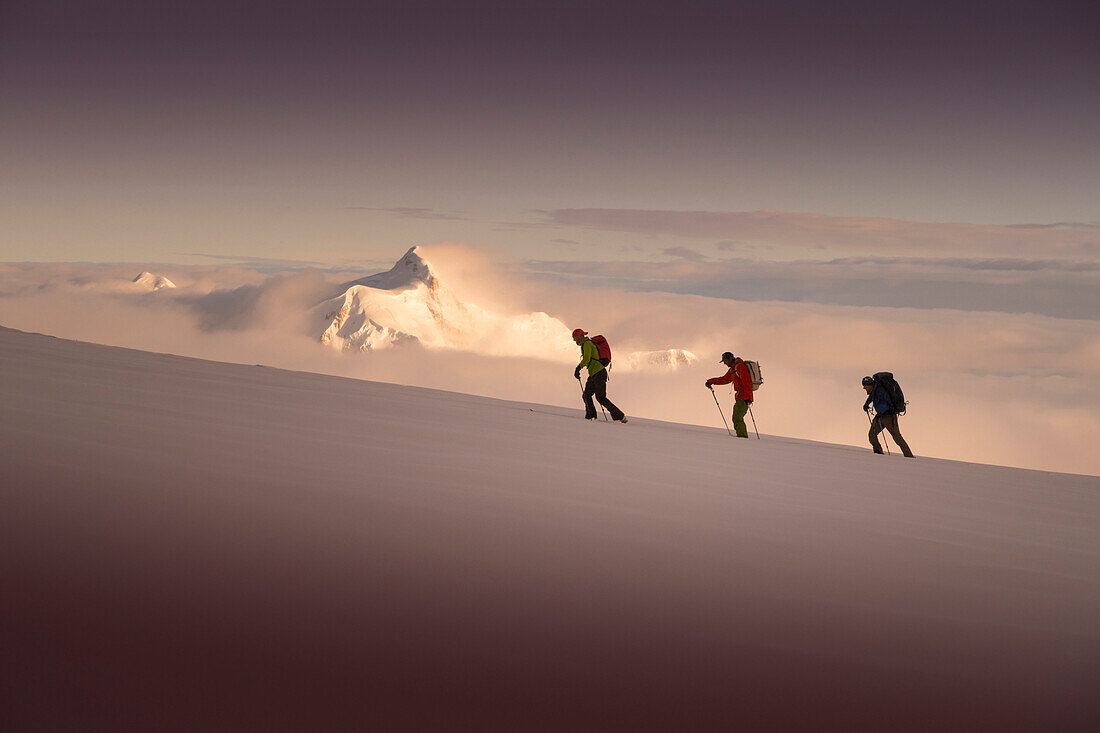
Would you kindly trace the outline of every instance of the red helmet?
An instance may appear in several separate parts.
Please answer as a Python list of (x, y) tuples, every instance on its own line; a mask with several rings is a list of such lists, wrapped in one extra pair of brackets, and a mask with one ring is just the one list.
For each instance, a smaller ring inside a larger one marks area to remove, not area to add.
[(572, 334), (573, 339), (576, 339), (582, 336), (587, 335), (587, 332), (583, 330), (578, 328), (573, 331)]

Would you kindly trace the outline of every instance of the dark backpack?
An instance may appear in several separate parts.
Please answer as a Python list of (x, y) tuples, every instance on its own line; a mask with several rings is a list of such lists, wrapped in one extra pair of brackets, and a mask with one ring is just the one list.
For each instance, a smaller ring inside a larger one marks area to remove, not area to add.
[(591, 340), (596, 347), (599, 355), (599, 361), (606, 367), (610, 365), (611, 361), (611, 350), (606, 338), (602, 335), (596, 335), (590, 338)]
[(901, 415), (905, 413), (907, 404), (901, 387), (891, 372), (880, 372), (873, 375), (876, 385), (882, 386), (886, 391), (892, 404), (894, 413)]

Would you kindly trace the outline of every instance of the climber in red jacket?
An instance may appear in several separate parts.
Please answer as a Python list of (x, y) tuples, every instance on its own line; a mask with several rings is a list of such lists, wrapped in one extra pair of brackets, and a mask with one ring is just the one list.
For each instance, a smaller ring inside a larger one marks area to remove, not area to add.
[(747, 367), (742, 359), (736, 357), (729, 351), (722, 353), (721, 363), (729, 367), (727, 372), (724, 376), (707, 379), (705, 384), (708, 389), (713, 389), (712, 385), (732, 383), (735, 393), (735, 403), (732, 415), (732, 419), (737, 437), (748, 438), (747, 427), (744, 418), (753, 400), (752, 381)]

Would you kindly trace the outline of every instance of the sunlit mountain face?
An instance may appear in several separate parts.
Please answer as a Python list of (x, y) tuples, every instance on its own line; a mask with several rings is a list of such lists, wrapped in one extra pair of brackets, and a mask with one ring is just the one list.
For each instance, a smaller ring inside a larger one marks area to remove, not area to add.
[[(390, 270), (348, 282), (340, 286), (342, 292), (315, 307), (311, 321), (322, 323), (321, 344), (345, 352), (368, 352), (414, 344), (433, 349), (451, 349), (503, 356), (525, 356), (555, 360), (567, 360), (576, 358), (577, 348), (565, 323), (542, 311), (507, 315), (461, 299), (439, 275), (420, 248), (412, 247)], [(672, 349), (627, 353), (616, 359), (617, 366), (634, 370), (669, 370), (695, 363), (695, 355), (683, 349)]]

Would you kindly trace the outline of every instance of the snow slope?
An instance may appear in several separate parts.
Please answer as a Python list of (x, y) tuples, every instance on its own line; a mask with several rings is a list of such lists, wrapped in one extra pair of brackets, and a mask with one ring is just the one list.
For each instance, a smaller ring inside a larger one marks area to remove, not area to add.
[(921, 458), (877, 457), (866, 450), (783, 439), (732, 441), (723, 430), (634, 419), (627, 425), (581, 421), (582, 411), (107, 347), (0, 329), (0, 566), (5, 594), (0, 625), (7, 730), (488, 730), (827, 730), (1087, 730), (1097, 722), (1096, 682), (1100, 673), (1100, 479)]

